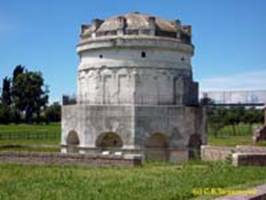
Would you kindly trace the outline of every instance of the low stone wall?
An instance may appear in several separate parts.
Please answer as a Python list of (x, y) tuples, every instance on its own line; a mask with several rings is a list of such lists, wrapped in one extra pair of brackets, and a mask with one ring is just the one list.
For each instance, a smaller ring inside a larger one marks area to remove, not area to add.
[(256, 143), (261, 141), (265, 141), (266, 139), (266, 127), (265, 125), (262, 127), (254, 130), (252, 140), (253, 138), (253, 142)]
[(201, 159), (205, 161), (215, 161), (222, 160), (220, 161), (228, 160), (228, 159), (232, 160), (232, 164), (235, 166), (248, 166), (246, 165), (255, 166), (266, 166), (266, 147), (248, 146), (241, 145), (234, 147), (229, 147), (211, 146), (207, 145), (205, 146), (201, 146)]
[(232, 164), (235, 166), (266, 166), (266, 153), (234, 153), (232, 156)]
[(116, 155), (97, 155), (73, 154), (51, 153), (44, 153), (14, 152), (0, 152), (0, 163), (14, 163), (19, 164), (54, 165), (70, 165), (93, 166), (101, 166), (99, 167), (106, 166), (138, 166), (142, 165), (142, 157), (139, 155), (135, 155), (131, 154), (118, 156)]
[(243, 145), (240, 145), (236, 146), (236, 152), (239, 153), (266, 153), (266, 147), (253, 146)]
[(232, 147), (226, 147), (214, 146), (204, 145), (202, 146), (201, 147), (201, 159), (205, 161), (211, 161), (226, 160), (230, 159), (231, 155), (235, 152), (236, 148)]

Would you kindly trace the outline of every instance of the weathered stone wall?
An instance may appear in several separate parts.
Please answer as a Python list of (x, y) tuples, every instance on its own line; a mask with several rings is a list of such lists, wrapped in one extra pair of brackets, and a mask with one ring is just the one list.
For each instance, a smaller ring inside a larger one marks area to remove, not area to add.
[(62, 128), (62, 140), (61, 144), (66, 144), (66, 138), (69, 132), (73, 130), (77, 132), (81, 141), (79, 146), (86, 147), (95, 147), (95, 141), (99, 135), (105, 132), (114, 132), (118, 134), (123, 141), (124, 147), (136, 146), (143, 147), (145, 141), (152, 133), (161, 133), (166, 135), (169, 139), (170, 143), (170, 147), (186, 147), (189, 141), (189, 137), (193, 134), (197, 134), (201, 136), (202, 143), (206, 143), (204, 120), (204, 110), (198, 107), (170, 106), (138, 106), (116, 105), (112, 106), (94, 105), (77, 105), (73, 106), (64, 106), (62, 111), (63, 113)]
[(167, 104), (190, 105), (198, 103), (198, 84), (192, 81), (192, 76), (190, 70), (178, 69), (156, 69), (149, 67), (129, 68), (102, 67), (100, 68), (90, 68), (79, 72), (78, 91), (78, 103), (97, 104)]
[(201, 159), (205, 161), (215, 161), (222, 160), (220, 161), (228, 160), (228, 159), (232, 160), (232, 164), (235, 166), (243, 166), (247, 165), (262, 166), (266, 166), (266, 147), (248, 146), (241, 145), (234, 147), (229, 147), (209, 146), (203, 146), (205, 145), (201, 146)]
[(202, 147), (201, 145), (201, 159), (205, 161), (212, 161), (225, 160), (230, 159), (232, 155), (236, 150), (234, 147), (225, 147), (211, 146), (207, 146), (203, 145)]
[(149, 106), (137, 105), (133, 106), (127, 105), (116, 105), (112, 106), (108, 105), (84, 105), (66, 106), (63, 107), (62, 132), (62, 139), (61, 144), (66, 146), (68, 134), (72, 131), (77, 132), (80, 142), (79, 147), (84, 148), (95, 148), (97, 139), (104, 133), (109, 132), (115, 132), (121, 139), (123, 144), (121, 150), (126, 151), (133, 149), (141, 153), (145, 152), (146, 143), (151, 136), (160, 133), (165, 139), (167, 144), (164, 148), (169, 152), (168, 156), (172, 161), (181, 160), (173, 157), (183, 151), (181, 158), (186, 158), (189, 142), (192, 135), (198, 136), (201, 144), (206, 144), (205, 127), (205, 120), (204, 109), (198, 107), (172, 106)]
[(232, 164), (235, 166), (266, 166), (266, 153), (234, 153), (232, 156)]
[(237, 145), (236, 148), (236, 152), (239, 153), (266, 153), (266, 147), (255, 146), (245, 145)]
[[(126, 66), (130, 68), (131, 67), (139, 68), (144, 67), (148, 67), (150, 66), (154, 68), (165, 69), (173, 68), (178, 69), (191, 69), (190, 57), (191, 55), (184, 52), (166, 48), (162, 49), (159, 45), (157, 48), (150, 48), (156, 45), (156, 41), (147, 47), (143, 41), (142, 45), (142, 49), (140, 45), (138, 48), (132, 48), (132, 46), (124, 46), (121, 48), (111, 47), (95, 49), (86, 51), (81, 54), (81, 61), (79, 67), (80, 69), (95, 68), (100, 68), (103, 66), (105, 66), (117, 68)], [(146, 56), (144, 57), (141, 56), (141, 52), (145, 52)], [(129, 41), (124, 40), (125, 45)], [(158, 40), (157, 43), (161, 44)]]
[(266, 139), (266, 127), (265, 125), (262, 127), (258, 128), (254, 130), (252, 140), (253, 138), (253, 142), (256, 143), (261, 141), (265, 141)]
[[(148, 104), (181, 104), (190, 105), (198, 103), (198, 90), (197, 85), (193, 84), (192, 75), (191, 58), (193, 55), (193, 48), (189, 45), (182, 44), (176, 41), (169, 43), (168, 39), (142, 38), (126, 37), (122, 39), (118, 38), (108, 38), (108, 37), (90, 41), (88, 45), (81, 45), (83, 49), (78, 48), (80, 59), (78, 79), (78, 102), (84, 102), (92, 104)], [(167, 44), (170, 46), (165, 46)]]
[(79, 105), (68, 106), (64, 106), (62, 110), (62, 129), (61, 144), (64, 145), (66, 144), (66, 140), (69, 132), (73, 130), (78, 133), (79, 138), (81, 147), (96, 147), (96, 141), (98, 137), (102, 134), (109, 132), (113, 132), (118, 134), (121, 138), (123, 142), (123, 147), (129, 148), (134, 146), (134, 107), (127, 105), (119, 106), (121, 105), (105, 106), (99, 105), (77, 104)]
[(15, 152), (0, 152), (0, 163), (14, 163), (19, 164), (54, 165), (70, 165), (93, 166), (138, 166), (142, 165), (142, 157), (135, 155), (125, 155), (121, 156), (109, 155), (89, 154), (91, 155), (83, 154), (71, 154), (49, 153), (37, 153)]

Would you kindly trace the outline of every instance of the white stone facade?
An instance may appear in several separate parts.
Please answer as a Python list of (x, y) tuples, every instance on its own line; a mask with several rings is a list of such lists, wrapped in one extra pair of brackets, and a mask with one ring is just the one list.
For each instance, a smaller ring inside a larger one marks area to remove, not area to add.
[(63, 106), (62, 133), (62, 145), (69, 146), (68, 138), (71, 132), (76, 134), (81, 152), (97, 151), (108, 147), (114, 147), (124, 151), (130, 151), (147, 154), (146, 157), (167, 159), (175, 161), (186, 159), (191, 136), (197, 137), (200, 143), (206, 143), (205, 132), (205, 116), (204, 111), (198, 104), (198, 84), (193, 81), (191, 64), (194, 48), (190, 41), (191, 35), (191, 27), (181, 25), (179, 21), (172, 22), (156, 17), (134, 13), (130, 13), (119, 17), (112, 17), (104, 21), (100, 20), (94, 20), (92, 25), (83, 25), (81, 31), (81, 40), (77, 47), (80, 58), (80, 63), (78, 69), (78, 92), (76, 105), (67, 105)]

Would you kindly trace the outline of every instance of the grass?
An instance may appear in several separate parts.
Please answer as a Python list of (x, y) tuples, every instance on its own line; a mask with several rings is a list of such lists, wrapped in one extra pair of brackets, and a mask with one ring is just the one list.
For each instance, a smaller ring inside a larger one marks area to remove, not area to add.
[(61, 128), (59, 123), (52, 123), (48, 125), (30, 125), (24, 124), (18, 125), (14, 124), (8, 125), (0, 125), (0, 145), (3, 144), (24, 144), (22, 145), (31, 144), (57, 144), (57, 146), (60, 142)]
[(15, 144), (17, 145), (0, 145), (0, 152), (12, 151), (21, 152), (60, 152), (60, 147), (54, 146), (37, 146), (25, 145), (21, 145)]
[(226, 146), (246, 145), (253, 145), (251, 136), (250, 135), (242, 136), (215, 136), (211, 135), (209, 136), (208, 137), (208, 143), (209, 145)]
[[(208, 134), (208, 144), (212, 145), (223, 146), (227, 146), (246, 145), (254, 145), (252, 139), (252, 129), (250, 126), (250, 125), (240, 123), (236, 128), (237, 130), (237, 134), (234, 134), (234, 132), (232, 126), (226, 126), (219, 131), (217, 135), (214, 134), (214, 130), (213, 130), (210, 128), (209, 127)], [(259, 142), (261, 143), (255, 144), (258, 146), (266, 146), (266, 142)], [(254, 126), (258, 126), (260, 125), (256, 125)]]
[(0, 164), (0, 199), (22, 199), (33, 200), (44, 199), (59, 200), (63, 199), (74, 200), (92, 199), (103, 200), (107, 199), (118, 200), (126, 199), (131, 200), (135, 199), (150, 200), (150, 199), (167, 200), (189, 199), (197, 197), (193, 193), (193, 189), (198, 188), (234, 188), (238, 186), (244, 187), (251, 186), (262, 183), (266, 181), (266, 172), (265, 168), (259, 167), (243, 167), (235, 168), (226, 163), (208, 163), (199, 162), (195, 163), (189, 163), (181, 165), (159, 164), (146, 164), (142, 167), (134, 168), (94, 168), (72, 167), (44, 166), (27, 166)]
[[(132, 200), (139, 199), (179, 200), (196, 198), (200, 197), (193, 194), (193, 189), (202, 188), (244, 188), (249, 187), (266, 182), (266, 170), (262, 167), (240, 167), (236, 168), (227, 163), (219, 162), (209, 163), (197, 161), (199, 162), (189, 162), (182, 165), (173, 165), (165, 163), (146, 163), (143, 167), (131, 168), (91, 168), (68, 166), (41, 166), (0, 164), (0, 199), (35, 199), (54, 199), (58, 200), (65, 199), (94, 199), (98, 200), (111, 199), (115, 200), (126, 199)], [(42, 146), (42, 144), (49, 145), (58, 144), (60, 136), (60, 124), (52, 124), (48, 125), (12, 125), (8, 126), (0, 125), (0, 134), (41, 134), (49, 132), (57, 135), (51, 139), (47, 139), (40, 137), (36, 137), (32, 139), (26, 139), (22, 137), (13, 140), (0, 140), (0, 151), (30, 151), (53, 152), (59, 151), (59, 148), (53, 146), (49, 147)], [(240, 136), (220, 135), (217, 138), (210, 134), (209, 139), (209, 144), (233, 146), (241, 144), (251, 144), (251, 134), (244, 134)], [(213, 198), (213, 196), (204, 196), (203, 199), (208, 199)], [(226, 126), (225, 130), (231, 128)], [(12, 146), (11, 144), (17, 144)]]
[(61, 128), (59, 123), (52, 123), (48, 125), (35, 125), (22, 124), (18, 125), (14, 124), (8, 125), (0, 125), (0, 151), (16, 151), (37, 152), (60, 152), (60, 147), (55, 145), (59, 145), (60, 143)]

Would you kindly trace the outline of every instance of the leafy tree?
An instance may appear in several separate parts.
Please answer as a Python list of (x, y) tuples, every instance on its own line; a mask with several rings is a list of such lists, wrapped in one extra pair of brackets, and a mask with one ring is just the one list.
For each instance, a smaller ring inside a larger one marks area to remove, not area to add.
[(215, 103), (214, 100), (208, 97), (207, 94), (204, 94), (202, 98), (200, 100), (200, 104), (203, 105), (211, 105)]
[(24, 113), (25, 115), (24, 117), (26, 122), (31, 123), (33, 119), (34, 115), (37, 121), (38, 121), (40, 117), (41, 112), (46, 106), (48, 102), (48, 92), (47, 88), (44, 87), (44, 80), (41, 73), (39, 72), (33, 72), (25, 71), (25, 72), (18, 74), (15, 79), (13, 83), (13, 97), (15, 106), (18, 110), (20, 113)]
[(213, 135), (217, 136), (221, 129), (226, 126), (231, 126), (232, 128), (233, 135), (240, 135), (244, 133), (241, 130), (239, 124), (242, 123), (249, 124), (249, 131), (251, 134), (253, 124), (258, 123), (258, 124), (263, 122), (264, 116), (263, 111), (259, 109), (254, 108), (254, 107), (250, 108), (246, 108), (242, 106), (232, 107), (219, 107), (211, 106), (210, 108), (209, 106), (208, 116), (208, 120), (209, 126), (213, 131)]
[(226, 111), (225, 109), (220, 107), (218, 108), (217, 108), (213, 106), (212, 107), (208, 107), (207, 111), (208, 119), (208, 123), (210, 128), (212, 129), (215, 136), (218, 136), (219, 131), (226, 125), (226, 120), (225, 115), (226, 117)]
[(46, 108), (45, 113), (45, 117), (48, 123), (49, 122), (60, 122), (61, 118), (61, 105), (57, 102), (54, 103)]
[(1, 102), (0, 104), (0, 124), (8, 124), (10, 121), (10, 115), (8, 107), (4, 106)]
[(5, 124), (9, 123), (9, 122), (11, 118), (10, 106), (11, 104), (11, 80), (7, 77), (6, 76), (3, 80), (3, 84), (1, 97), (0, 114), (0, 123), (4, 123)]
[(13, 83), (13, 85), (16, 79), (19, 75), (24, 73), (25, 67), (21, 65), (17, 65), (14, 70), (13, 73), (13, 81), (12, 81)]
[(21, 90), (22, 85), (21, 87), (18, 83), (17, 85), (17, 78), (24, 73), (25, 67), (21, 65), (17, 65), (13, 71), (12, 84), (12, 120), (13, 121), (16, 123), (19, 123), (21, 120), (21, 114), (23, 111), (23, 107), (21, 101), (20, 103), (20, 99), (26, 98), (20, 94), (24, 93)]
[(26, 70), (24, 66), (19, 65), (14, 68), (13, 75), (11, 79), (7, 78), (7, 77), (3, 79), (3, 87), (1, 96), (0, 117), (0, 122), (4, 123), (13, 122), (18, 123), (22, 122), (22, 118), (26, 122), (30, 123), (35, 121), (39, 123), (41, 114), (45, 111), (48, 101), (48, 95), (49, 91), (47, 86), (45, 86), (43, 77), (40, 72), (34, 72)]
[(11, 80), (7, 77), (6, 76), (3, 80), (2, 95), (2, 99), (1, 97), (2, 104), (6, 106), (10, 106), (11, 104)]

